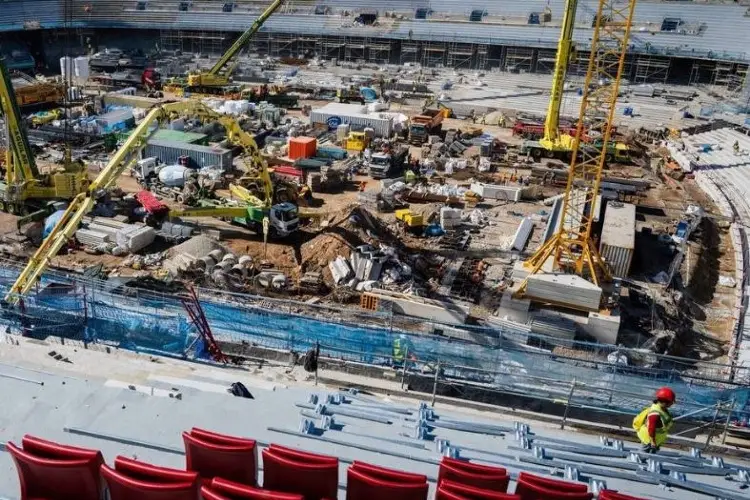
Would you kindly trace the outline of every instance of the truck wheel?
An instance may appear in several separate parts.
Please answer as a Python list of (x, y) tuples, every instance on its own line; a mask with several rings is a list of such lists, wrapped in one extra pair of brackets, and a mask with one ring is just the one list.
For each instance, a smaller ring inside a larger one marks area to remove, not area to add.
[(614, 159), (614, 156), (610, 153), (609, 153), (605, 155), (605, 161), (608, 163), (612, 163)]
[(534, 148), (531, 150), (531, 154), (535, 161), (539, 161), (539, 160), (542, 156), (542, 150), (538, 148)]
[(550, 159), (553, 159), (556, 155), (555, 151), (550, 149), (551, 150), (545, 150), (545, 156)]

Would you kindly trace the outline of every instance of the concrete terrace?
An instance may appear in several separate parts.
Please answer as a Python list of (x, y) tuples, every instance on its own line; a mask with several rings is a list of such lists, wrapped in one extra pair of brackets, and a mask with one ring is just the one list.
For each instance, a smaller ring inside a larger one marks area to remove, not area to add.
[[(116, 351), (109, 354), (74, 346), (24, 340), (4, 338), (0, 346), (0, 397), (13, 403), (0, 410), (0, 441), (18, 441), (26, 432), (61, 442), (101, 449), (108, 464), (119, 454), (166, 466), (185, 467), (180, 432), (195, 426), (340, 457), (340, 485), (344, 487), (348, 462), (354, 459), (428, 475), (433, 489), (440, 457), (433, 442), (413, 439), (413, 429), (417, 406), (414, 400), (388, 400), (390, 404), (412, 410), (412, 415), (386, 413), (391, 425), (344, 417), (335, 418), (344, 428), (324, 432), (322, 437), (338, 441), (331, 443), (296, 435), (300, 421), (300, 408), (294, 404), (307, 402), (311, 392), (324, 396), (337, 387), (313, 386), (310, 375), (301, 371), (267, 366), (253, 372), (182, 362)], [(575, 460), (585, 482), (590, 477), (606, 481), (608, 488), (656, 500), (686, 500), (712, 498), (704, 494), (656, 484), (669, 478), (635, 471), (636, 466), (624, 458), (608, 458), (552, 450), (561, 444), (546, 441), (546, 454)], [(536, 463), (530, 450), (520, 450), (512, 431), (498, 437), (437, 427), (433, 437), (448, 440), (452, 446), (464, 447), (460, 455), (475, 461), (506, 466), (512, 474), (525, 470), (545, 475), (564, 468), (565, 459)], [(734, 474), (734, 470), (718, 471), (706, 463), (685, 458), (679, 462), (705, 466), (701, 473), (688, 473), (686, 479), (715, 488), (724, 499), (747, 498), (739, 483), (725, 479), (722, 473)], [(562, 432), (556, 424), (526, 420), (538, 445), (545, 439), (592, 446), (601, 454), (612, 454), (612, 447), (602, 452), (598, 437), (579, 434), (569, 428)], [(510, 427), (520, 418), (489, 412), (480, 412), (439, 405), (434, 409), (439, 418), (471, 421)], [(7, 453), (0, 453), (0, 496), (18, 498), (19, 490), (12, 460)], [(232, 397), (223, 391), (233, 381), (243, 381), (256, 399), (249, 400)], [(363, 407), (375, 400), (381, 404), (387, 401), (374, 396), (365, 396), (347, 405), (328, 405), (330, 409)], [(750, 462), (726, 458), (725, 467), (750, 468)], [(583, 465), (582, 460), (605, 460), (617, 467)], [(101, 434), (97, 437), (69, 432), (65, 428)], [(288, 434), (270, 431), (271, 426), (292, 431)], [(182, 399), (166, 396), (177, 389)], [(691, 470), (664, 463), (664, 468)], [(112, 441), (114, 435), (121, 441), (132, 440), (130, 444)], [(52, 351), (62, 356), (61, 361), (48, 354)], [(583, 472), (590, 466), (598, 473)], [(626, 449), (637, 445), (625, 442)], [(139, 390), (127, 389), (133, 383)], [(345, 498), (341, 488), (339, 498)]]

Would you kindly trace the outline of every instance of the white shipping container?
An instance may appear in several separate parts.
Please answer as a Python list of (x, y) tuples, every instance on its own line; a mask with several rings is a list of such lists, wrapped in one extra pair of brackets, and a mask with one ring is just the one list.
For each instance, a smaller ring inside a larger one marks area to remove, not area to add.
[(349, 124), (353, 130), (363, 130), (367, 128), (371, 128), (376, 136), (385, 137), (389, 137), (392, 133), (394, 120), (392, 116), (386, 113), (366, 113), (366, 107), (356, 104), (330, 103), (322, 107), (312, 111), (310, 118), (311, 123), (315, 124), (324, 125), (330, 128), (336, 128), (342, 124)]

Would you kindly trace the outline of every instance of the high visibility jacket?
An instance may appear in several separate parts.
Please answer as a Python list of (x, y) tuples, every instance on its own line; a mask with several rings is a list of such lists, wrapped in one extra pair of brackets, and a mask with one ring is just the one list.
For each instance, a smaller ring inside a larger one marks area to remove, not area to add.
[(403, 362), (408, 348), (405, 344), (407, 342), (402, 342), (402, 339), (396, 338), (393, 342), (393, 361), (397, 363)]
[(656, 414), (660, 417), (661, 426), (656, 428), (654, 439), (657, 446), (662, 446), (666, 441), (669, 431), (673, 425), (673, 419), (667, 410), (661, 407), (657, 402), (647, 407), (634, 418), (633, 423), (633, 427), (642, 443), (648, 445), (651, 441), (648, 430), (648, 416)]

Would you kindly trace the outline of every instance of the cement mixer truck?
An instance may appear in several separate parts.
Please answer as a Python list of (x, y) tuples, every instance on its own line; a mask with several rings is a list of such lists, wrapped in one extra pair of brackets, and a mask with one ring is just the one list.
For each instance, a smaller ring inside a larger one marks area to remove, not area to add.
[(212, 182), (203, 182), (207, 179), (201, 179), (197, 171), (180, 164), (174, 165), (168, 165), (160, 164), (158, 158), (150, 157), (137, 161), (136, 166), (131, 170), (131, 175), (135, 177), (141, 187), (161, 197), (170, 199), (179, 203), (190, 206), (195, 205), (201, 198), (211, 198), (215, 187)]

